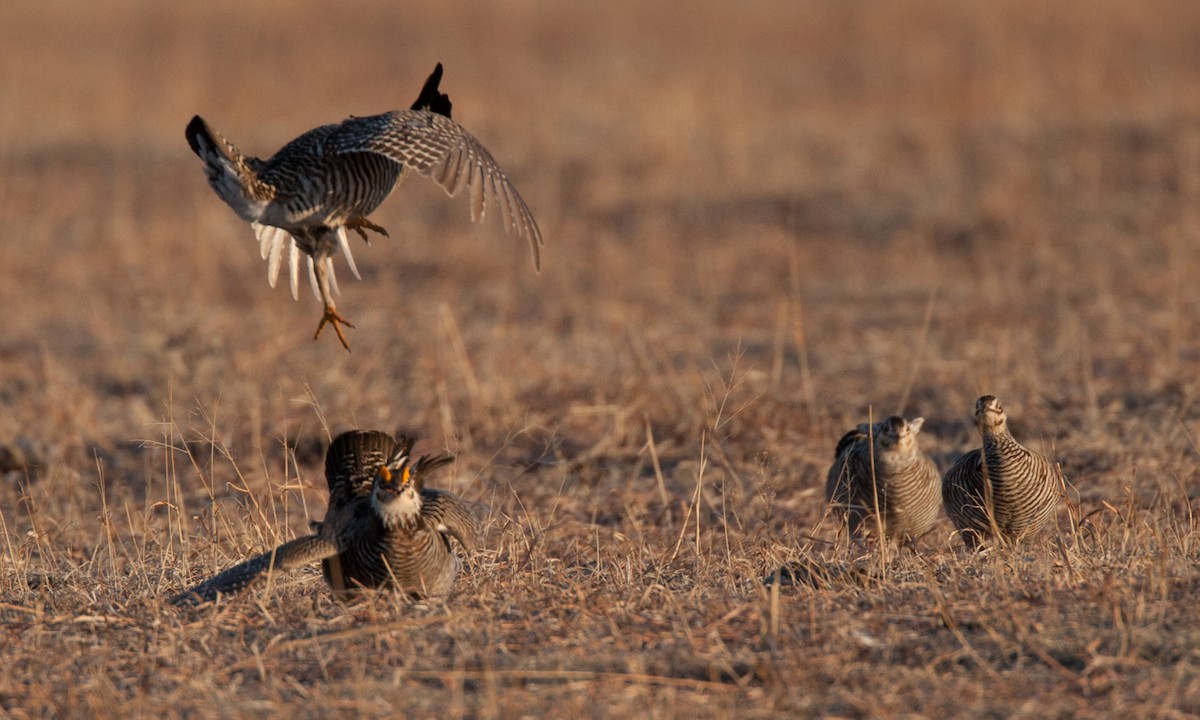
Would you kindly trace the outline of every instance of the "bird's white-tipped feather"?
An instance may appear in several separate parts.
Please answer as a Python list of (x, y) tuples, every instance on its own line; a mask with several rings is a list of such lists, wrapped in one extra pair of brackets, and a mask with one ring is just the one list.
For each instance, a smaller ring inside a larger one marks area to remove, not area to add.
[(328, 276), (331, 293), (335, 295), (340, 295), (340, 289), (338, 285), (332, 256), (327, 256), (324, 260)]
[(316, 276), (314, 260), (312, 256), (307, 256), (308, 275), (309, 277), (311, 289), (314, 296), (318, 301), (322, 301), (322, 300)]
[(516, 206), (516, 202), (511, 193), (511, 186), (506, 183), (498, 181), (494, 181), (493, 186), (493, 195), (497, 200), (501, 207), (504, 224), (504, 228), (506, 233), (518, 231), (515, 224), (513, 208)]
[(300, 250), (297, 244), (293, 242), (290, 248), (289, 259), (289, 266), (291, 290), (294, 300), (298, 301), (299, 297), (299, 262)]
[(471, 174), (469, 185), (471, 196), (470, 204), (472, 222), (477, 222), (484, 216), (485, 206), (485, 183), (487, 176), (482, 167), (472, 161), (470, 168)]
[[(299, 282), (301, 250), (290, 233), (281, 228), (257, 223), (251, 224), (259, 240), (262, 257), (268, 261), (268, 281), (272, 288), (276, 287), (279, 272), (282, 264), (284, 246), (288, 247), (289, 272), (292, 295), (294, 299), (299, 300)], [(352, 254), (348, 235), (344, 227), (338, 227), (335, 232), (337, 240), (351, 271), (357, 279), (362, 279)], [(337, 283), (332, 257), (327, 257), (322, 260), (328, 273), (331, 293), (340, 296), (340, 289)], [(313, 258), (308, 255), (307, 260), (311, 288), (316, 299), (323, 301), (316, 277)]]
[(286, 245), (294, 245), (294, 241), (290, 233), (278, 227), (256, 223), (251, 223), (252, 227), (260, 243), (260, 253), (263, 259), (268, 261), (268, 282), (273, 289), (276, 285), (282, 261), (283, 250)]
[(276, 285), (282, 261), (284, 243), (292, 243), (291, 235), (280, 230), (276, 232), (270, 248), (268, 260), (268, 279), (270, 285), (273, 289)]
[(251, 226), (260, 244), (260, 255), (263, 260), (267, 259), (270, 246), (270, 238), (268, 234), (268, 230), (269, 226), (263, 225), (259, 223), (251, 223)]
[(344, 226), (339, 226), (336, 230), (337, 238), (342, 251), (345, 255), (346, 261), (351, 271), (355, 278), (361, 280), (361, 276), (358, 271), (351, 251), (348, 235)]

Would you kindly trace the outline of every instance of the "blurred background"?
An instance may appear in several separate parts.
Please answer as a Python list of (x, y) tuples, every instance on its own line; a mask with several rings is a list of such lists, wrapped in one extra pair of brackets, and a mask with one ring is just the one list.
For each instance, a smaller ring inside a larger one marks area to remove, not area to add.
[[(1003, 395), (1045, 442), (1106, 427), (1110, 414), (1162, 401), (1189, 420), (1196, 354), (1197, 202), (1200, 198), (1200, 10), (1187, 2), (925, 2), (567, 3), (218, 2), (47, 3), (12, 6), (0, 31), (0, 212), (9, 236), (0, 245), (0, 301), (7, 310), (0, 339), (0, 437), (52, 443), (83, 461), (98, 446), (115, 462), (149, 436), (194, 433), (253, 456), (298, 435), (324, 441), (316, 428), (379, 424), (418, 430), (437, 443), (528, 461), (638, 452), (642, 417), (689, 454), (713, 414), (712, 387), (735, 385), (761, 416), (747, 415), (737, 455), (777, 454), (790, 479), (813, 483), (834, 439), (869, 411), (922, 413), (951, 449), (970, 439), (967, 414), (980, 391)], [(357, 323), (349, 356), (328, 339), (309, 341), (318, 305), (269, 288), (251, 231), (211, 193), (181, 131), (195, 112), (249, 153), (265, 156), (315, 125), (406, 106), (439, 60), (458, 120), (491, 149), (532, 207), (546, 237), (545, 270), (535, 275), (525, 249), (490, 219), (471, 227), (466, 205), (419, 178), (405, 183), (373, 217), (393, 234), (358, 252), (362, 283), (343, 272), (341, 310)]]

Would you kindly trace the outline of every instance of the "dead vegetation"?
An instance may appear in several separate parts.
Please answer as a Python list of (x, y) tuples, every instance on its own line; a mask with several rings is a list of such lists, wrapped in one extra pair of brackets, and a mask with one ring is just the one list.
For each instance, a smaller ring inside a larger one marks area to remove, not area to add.
[[(0, 631), (6, 650), (0, 705), (8, 715), (571, 716), (1182, 716), (1200, 713), (1197, 498), (1200, 229), (1200, 8), (1169, 2), (840, 3), (658, 4), (439, 3), (428, 8), (364, 0), (329, 9), (308, 4), (51, 3), (13, 9), (0, 30), (0, 211), (10, 235), (0, 247), (0, 408)], [(343, 284), (354, 354), (308, 338), (313, 301), (268, 288), (251, 232), (211, 195), (181, 130), (200, 111), (261, 154), (311, 126), (401, 105), (440, 59), (457, 117), (494, 151), (534, 209), (547, 239), (544, 273), (531, 273), (525, 248), (416, 180), (404, 185), (373, 217), (393, 234), (356, 253), (365, 280)], [(386, 594), (335, 603), (315, 570), (281, 578), (217, 609), (178, 613), (162, 601), (199, 578), (302, 532), (323, 513), (322, 453), (331, 433), (353, 426), (411, 432), (460, 456), (441, 484), (478, 504), (489, 538), (450, 598), (418, 604)], [(837, 437), (871, 413), (924, 415), (923, 444), (944, 469), (975, 442), (968, 414), (983, 391), (1005, 398), (1019, 438), (1060, 461), (1069, 486), (1055, 539), (976, 557), (960, 552), (944, 517), (915, 553), (850, 548), (825, 514), (821, 488)]]

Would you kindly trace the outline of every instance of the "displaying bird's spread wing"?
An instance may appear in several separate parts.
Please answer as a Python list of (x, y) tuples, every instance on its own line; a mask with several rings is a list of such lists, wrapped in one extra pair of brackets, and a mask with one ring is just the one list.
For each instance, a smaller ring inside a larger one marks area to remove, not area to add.
[(423, 489), (422, 494), (422, 516), (440, 532), (455, 538), (462, 546), (468, 552), (479, 546), (481, 539), (481, 527), (463, 500), (450, 493), (433, 489)]
[(543, 244), (541, 233), (528, 206), (491, 155), (473, 136), (449, 117), (427, 110), (411, 109), (344, 121), (337, 134), (328, 139), (327, 149), (337, 153), (376, 153), (434, 180), (452, 197), (469, 189), (472, 221), (479, 221), (488, 206), (499, 205), (505, 229), (529, 241), (536, 267), (540, 269), (540, 250)]
[(172, 598), (171, 603), (177, 606), (189, 606), (215, 601), (219, 595), (229, 595), (242, 591), (272, 573), (281, 573), (334, 556), (339, 552), (336, 542), (326, 531), (295, 539), (225, 571)]

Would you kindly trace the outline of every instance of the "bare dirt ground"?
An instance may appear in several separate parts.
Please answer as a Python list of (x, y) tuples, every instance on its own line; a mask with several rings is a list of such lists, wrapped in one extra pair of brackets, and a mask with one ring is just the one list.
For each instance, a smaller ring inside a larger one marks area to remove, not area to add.
[[(512, 716), (1175, 717), (1200, 714), (1200, 538), (1196, 523), (1200, 421), (1200, 4), (1181, 2), (770, 2), (442, 3), (88, 3), (51, 2), (7, 7), (0, 31), (0, 296), (5, 311), (0, 338), (0, 709), (12, 716)], [(265, 155), (311, 126), (408, 105), (437, 60), (458, 119), (493, 151), (535, 211), (547, 240), (542, 274), (494, 218), (472, 226), (466, 203), (414, 178), (372, 217), (393, 234), (355, 252), (363, 282), (339, 267), (353, 354), (328, 337), (312, 343), (320, 305), (268, 286), (251, 231), (210, 192), (182, 131), (196, 112), (248, 152)], [(476, 503), (489, 535), (450, 597), (418, 603), (385, 593), (337, 603), (314, 568), (211, 608), (179, 613), (163, 601), (202, 577), (304, 531), (324, 510), (321, 461), (331, 433), (357, 427), (416, 432), (425, 451), (453, 450), (459, 461), (435, 481)], [(1019, 549), (967, 556), (944, 517), (914, 553), (850, 547), (824, 512), (822, 483), (838, 436), (870, 415), (924, 415), (923, 444), (943, 469), (977, 441), (968, 414), (984, 391), (1003, 398), (1018, 438), (1060, 461), (1069, 488), (1054, 535)], [(762, 579), (786, 563), (799, 568), (797, 583), (769, 587)]]

